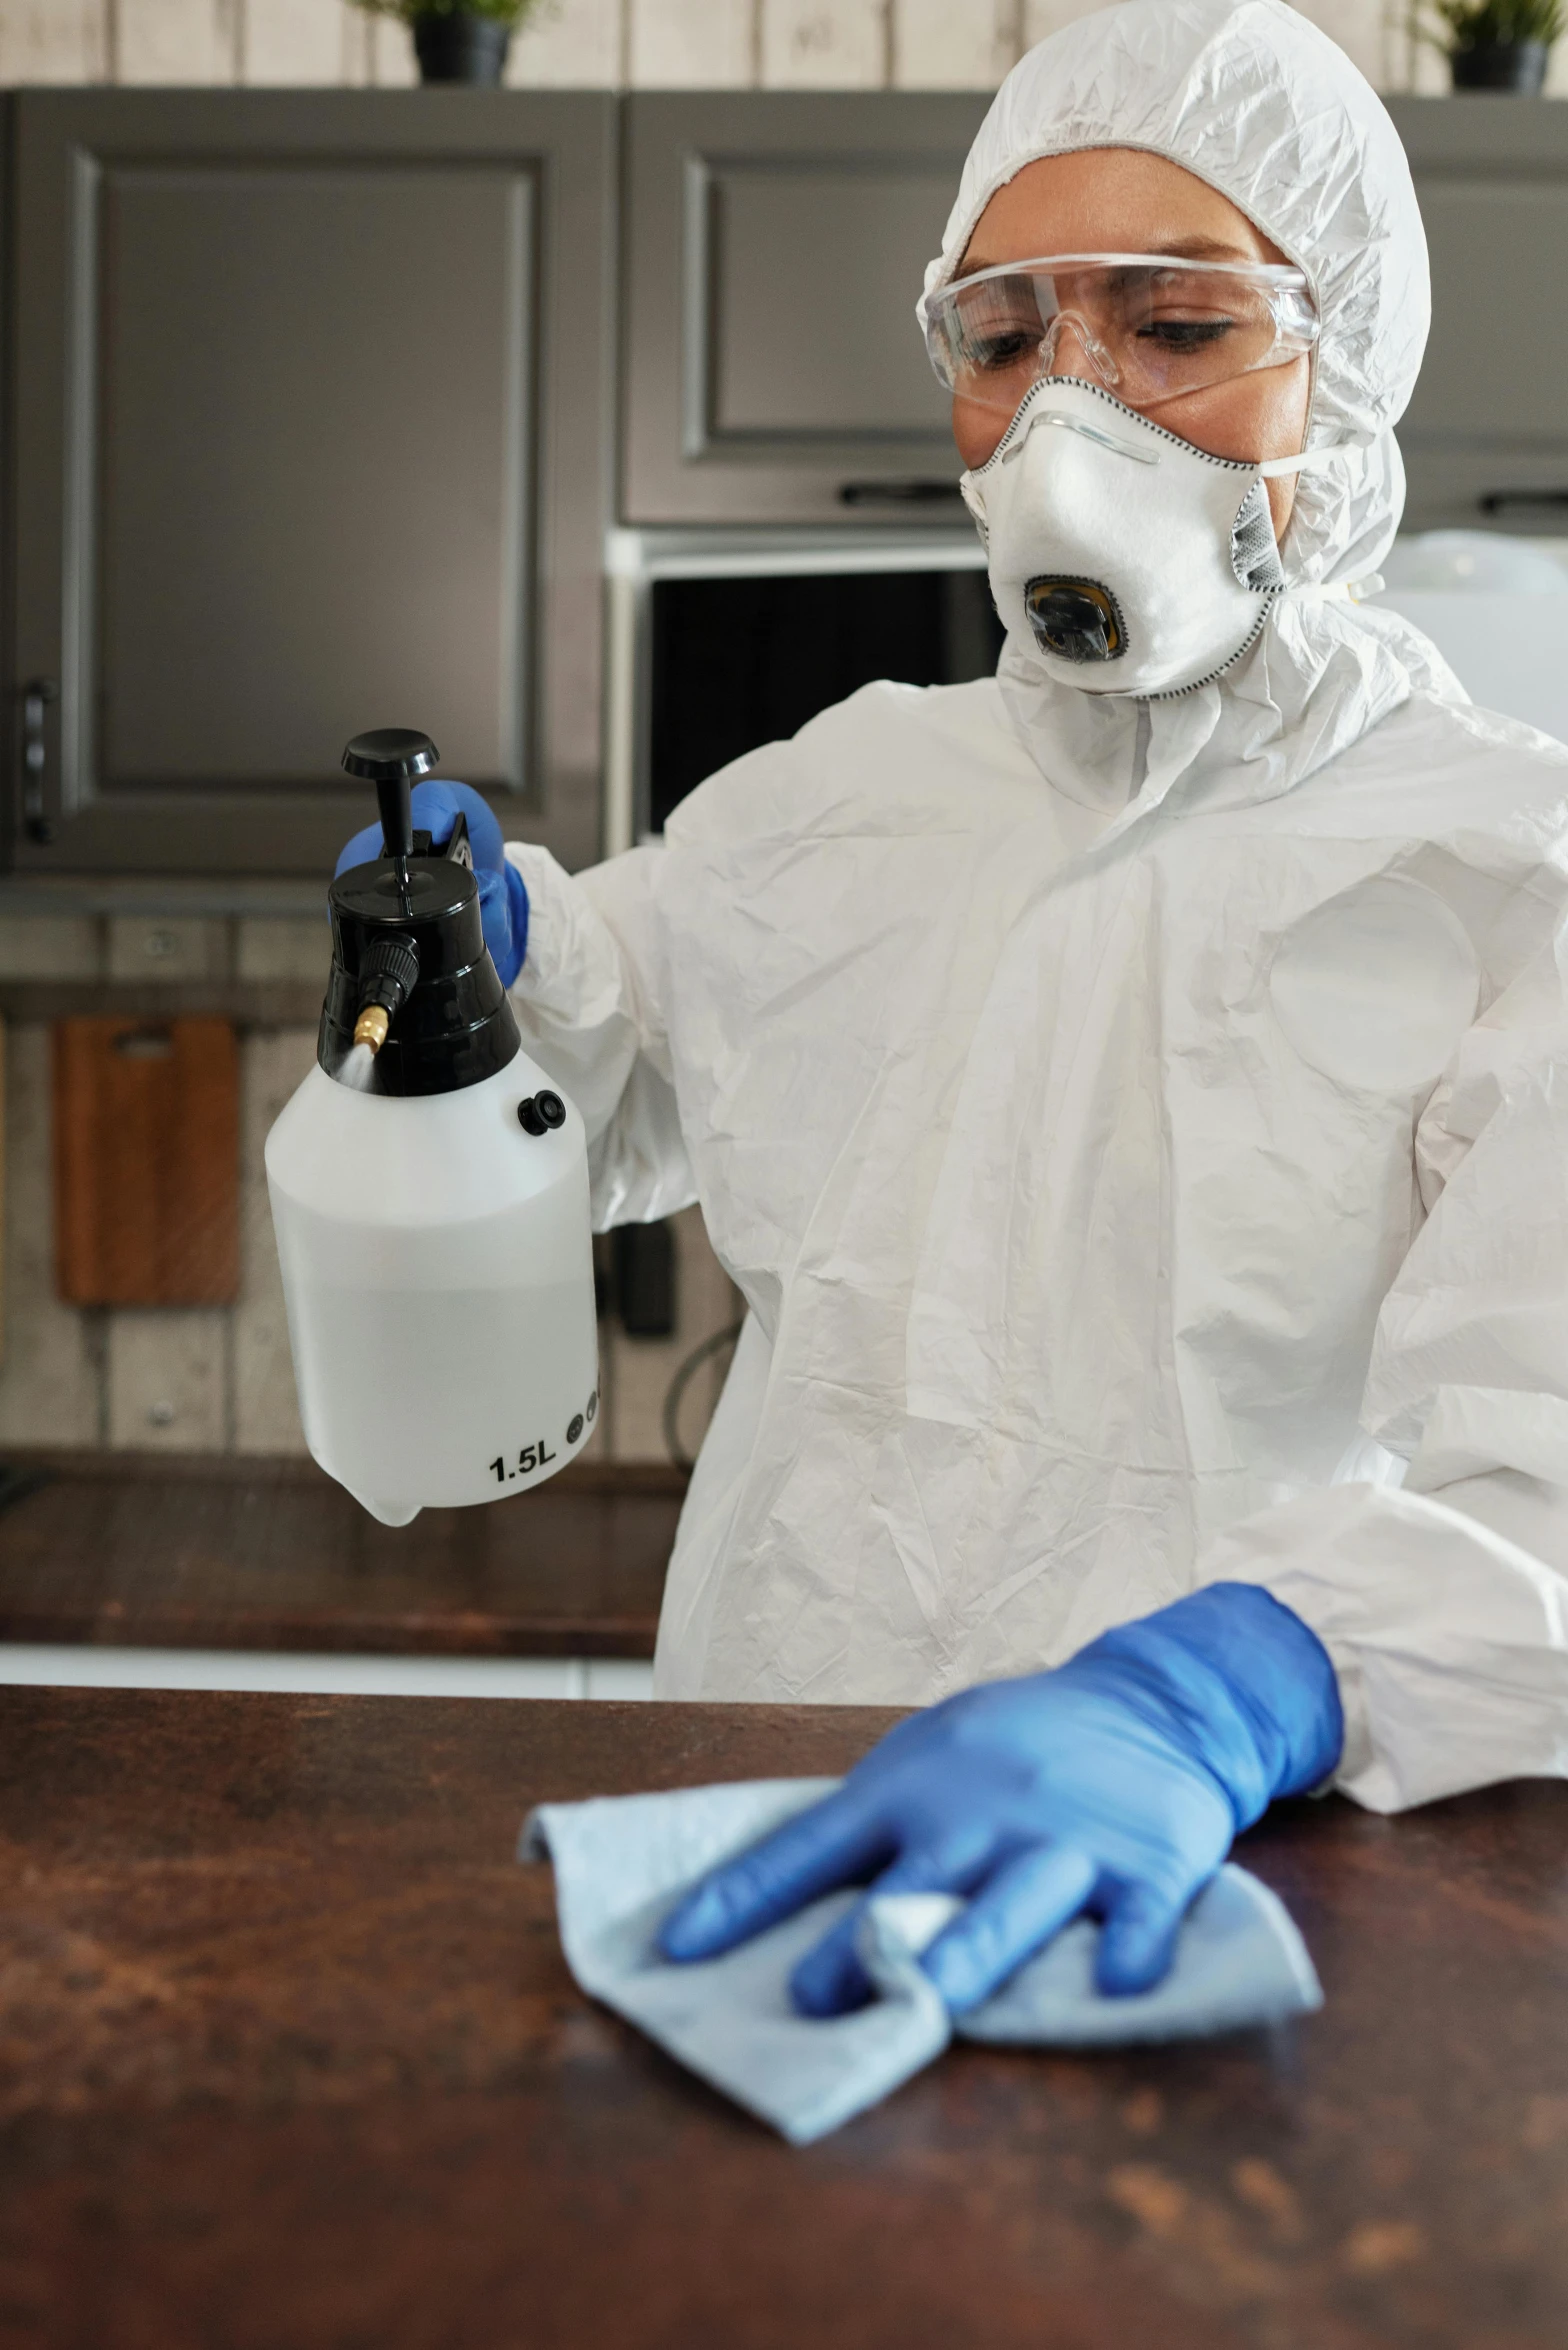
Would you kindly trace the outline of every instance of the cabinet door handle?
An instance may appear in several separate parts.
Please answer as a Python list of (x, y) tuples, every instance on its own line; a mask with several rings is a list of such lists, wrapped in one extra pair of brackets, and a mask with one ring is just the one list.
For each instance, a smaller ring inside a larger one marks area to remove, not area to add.
[(958, 503), (962, 494), (957, 480), (914, 477), (842, 482), (837, 493), (839, 504), (851, 507), (882, 506), (903, 507)]
[(1568, 488), (1539, 488), (1535, 489), (1508, 489), (1491, 491), (1480, 496), (1477, 502), (1482, 513), (1495, 514), (1511, 506), (1532, 505), (1557, 506), (1568, 505)]
[(58, 697), (58, 687), (52, 679), (33, 679), (22, 690), (22, 759), (23, 773), (22, 812), (26, 838), (39, 845), (52, 845), (56, 829), (48, 814), (46, 789), (47, 761), (46, 712)]

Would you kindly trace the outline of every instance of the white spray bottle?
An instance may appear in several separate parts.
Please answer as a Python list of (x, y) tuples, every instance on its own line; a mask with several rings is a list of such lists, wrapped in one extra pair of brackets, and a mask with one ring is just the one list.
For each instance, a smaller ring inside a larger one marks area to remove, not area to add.
[(383, 729), (355, 738), (342, 764), (377, 785), (385, 856), (342, 873), (329, 889), (334, 954), (314, 1067), (278, 1118), (266, 1140), (266, 1166), (304, 1431), (313, 1457), (384, 1524), (407, 1524), (422, 1507), (464, 1505), (516, 1494), (554, 1474), (587, 1442), (597, 1410), (597, 1345), (585, 1132), (578, 1112), (524, 1054), (507, 995), (483, 942), (479, 897), (462, 817), (444, 854), (411, 830), (410, 783), (436, 766), (436, 747), (422, 734)]

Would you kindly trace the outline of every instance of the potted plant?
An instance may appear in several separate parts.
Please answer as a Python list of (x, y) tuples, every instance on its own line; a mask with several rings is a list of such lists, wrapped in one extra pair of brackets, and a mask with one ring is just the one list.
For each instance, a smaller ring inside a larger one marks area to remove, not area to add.
[(1564, 0), (1432, 0), (1433, 10), (1445, 29), (1443, 36), (1430, 35), (1448, 56), (1455, 90), (1493, 90), (1539, 95), (1543, 85), (1550, 47), (1564, 28)]
[(512, 32), (533, 12), (539, 0), (354, 0), (365, 12), (392, 16), (409, 25), (422, 81), (497, 86), (502, 80)]

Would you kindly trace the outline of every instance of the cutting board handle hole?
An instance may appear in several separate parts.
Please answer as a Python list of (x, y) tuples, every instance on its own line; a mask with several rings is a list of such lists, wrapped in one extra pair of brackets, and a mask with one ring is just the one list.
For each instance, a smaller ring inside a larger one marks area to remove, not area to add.
[(172, 1035), (167, 1028), (145, 1028), (125, 1032), (114, 1038), (114, 1051), (122, 1057), (135, 1060), (160, 1060), (170, 1057), (174, 1048)]

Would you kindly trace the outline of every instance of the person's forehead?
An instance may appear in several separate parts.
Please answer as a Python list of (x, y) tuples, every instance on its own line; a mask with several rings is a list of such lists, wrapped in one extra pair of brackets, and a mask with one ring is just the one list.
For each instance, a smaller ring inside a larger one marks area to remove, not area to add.
[(1133, 149), (1103, 148), (1039, 158), (1027, 164), (990, 198), (973, 230), (961, 266), (963, 273), (1051, 251), (1123, 250), (1215, 260), (1271, 259), (1277, 252), (1244, 213), (1219, 191), (1168, 158)]

